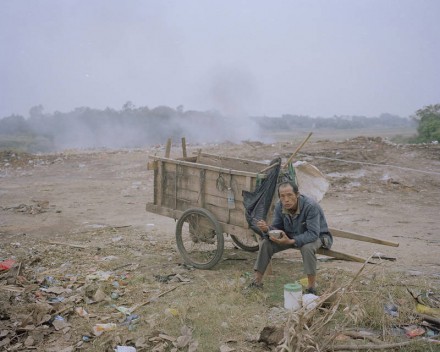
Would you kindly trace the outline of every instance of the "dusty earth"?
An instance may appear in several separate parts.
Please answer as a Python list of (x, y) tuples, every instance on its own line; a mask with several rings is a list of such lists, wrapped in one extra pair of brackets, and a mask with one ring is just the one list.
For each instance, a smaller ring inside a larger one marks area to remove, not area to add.
[[(205, 285), (207, 292), (213, 282), (231, 274), (234, 266), (250, 271), (256, 254), (234, 250), (229, 239), (229, 257), (240, 256), (244, 260), (224, 261), (211, 271), (191, 271), (184, 267), (174, 241), (175, 220), (145, 212), (145, 203), (153, 201), (153, 172), (147, 170), (148, 154), (164, 155), (164, 146), (157, 146), (149, 149), (81, 151), (72, 150), (61, 153), (36, 155), (5, 152), (0, 153), (0, 260), (14, 259), (19, 266), (13, 271), (0, 271), (0, 349), (23, 350), (72, 351), (76, 349), (105, 351), (116, 345), (135, 344), (139, 350), (165, 351), (166, 334), (187, 336), (192, 341), (189, 332), (155, 331), (164, 311), (171, 317), (178, 314), (171, 308), (179, 296), (178, 291), (165, 293), (171, 287), (164, 283), (168, 278), (157, 276), (171, 273), (179, 278), (177, 286), (190, 279), (192, 284)], [(328, 178), (331, 184), (330, 189), (321, 202), (331, 227), (368, 235), (400, 243), (399, 247), (382, 246), (336, 238), (333, 249), (367, 257), (377, 252), (397, 259), (382, 263), (389, 270), (399, 271), (408, 276), (423, 276), (435, 287), (440, 288), (440, 145), (397, 145), (379, 137), (361, 137), (344, 140), (313, 139), (306, 144), (298, 155), (297, 160), (306, 160), (320, 169)], [(238, 144), (226, 143), (219, 145), (188, 145), (188, 154), (201, 149), (205, 152), (267, 162), (278, 156), (286, 159), (297, 147), (299, 140), (269, 144), (249, 141)], [(91, 330), (97, 323), (124, 322), (128, 315), (116, 310), (121, 306), (137, 308), (128, 313), (139, 313), (143, 324), (149, 328), (142, 332), (131, 330), (128, 322), (123, 333), (117, 336), (107, 333), (95, 338)], [(362, 264), (334, 260), (322, 262), (320, 266), (356, 270)], [(94, 311), (92, 303), (116, 298), (119, 293), (119, 301), (111, 309)], [(300, 262), (299, 253), (286, 251), (278, 256)], [(86, 307), (92, 312), (86, 318), (71, 307)], [(103, 281), (108, 285), (97, 291), (92, 285)], [(258, 333), (258, 327), (249, 326), (249, 333)], [(179, 146), (173, 146), (172, 155), (180, 153)], [(203, 351), (203, 339), (199, 337), (199, 350)], [(57, 315), (61, 321), (57, 327), (54, 320)], [(133, 283), (140, 271), (144, 276)], [(148, 305), (150, 311), (141, 310)], [(191, 309), (197, 310), (197, 302)]]

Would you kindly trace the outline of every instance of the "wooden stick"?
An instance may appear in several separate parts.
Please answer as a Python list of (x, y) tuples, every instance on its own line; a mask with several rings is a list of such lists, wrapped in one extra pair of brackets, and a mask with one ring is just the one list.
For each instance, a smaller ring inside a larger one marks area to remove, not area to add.
[[(282, 164), (282, 168), (284, 168), (291, 162), (294, 157), (304, 145), (310, 137), (312, 134), (312, 132), (310, 132), (308, 136), (306, 138), (301, 144), (301, 145), (297, 147), (297, 148), (294, 152), (289, 158), (287, 162), (283, 165)], [(274, 163), (261, 170), (260, 173), (263, 173), (278, 165), (277, 163)]]
[(13, 285), (1, 285), (0, 288), (0, 290), (8, 291), (12, 292), (21, 293), (25, 291), (25, 289), (26, 288)]
[(146, 301), (142, 303), (140, 303), (132, 307), (130, 310), (131, 313), (138, 308), (146, 305), (168, 293), (183, 285), (184, 284), (188, 283), (187, 282), (183, 282), (179, 284), (168, 290), (161, 293), (157, 296)]
[(299, 151), (301, 149), (311, 136), (312, 134), (312, 132), (310, 132), (306, 138), (304, 140), (297, 148), (294, 152), (289, 158), (286, 163), (282, 166), (282, 168), (286, 168), (287, 166), (293, 159)]
[(49, 244), (56, 245), (60, 245), (67, 246), (71, 247), (84, 249), (91, 248), (90, 246), (74, 244), (60, 242), (50, 241), (42, 241)]
[(170, 137), (167, 141), (166, 148), (165, 157), (168, 158), (170, 157), (171, 143), (172, 141)]
[(318, 254), (320, 254), (335, 258), (335, 259), (351, 261), (363, 263), (366, 261), (364, 258), (353, 255), (340, 252), (332, 250), (321, 248), (320, 247), (317, 251)]
[(397, 343), (381, 344), (383, 345), (376, 344), (354, 345), (338, 345), (330, 347), (329, 348), (330, 351), (352, 350), (378, 350), (396, 348), (405, 346), (410, 344), (414, 342), (416, 340), (411, 340), (413, 341), (406, 341)]
[[(50, 314), (51, 316), (55, 316), (60, 314), (68, 310), (73, 308), (73, 305), (67, 305), (57, 311), (53, 313), (47, 313)], [(36, 324), (35, 326), (38, 327), (46, 322), (47, 321), (41, 321), (41, 322)]]
[(259, 173), (263, 173), (278, 165), (278, 163), (273, 163), (275, 164), (272, 164), (260, 171)]
[(427, 322), (433, 323), (439, 325), (440, 325), (440, 319), (424, 314), (418, 313), (416, 313), (417, 315), (418, 316), (424, 320), (429, 321)]
[(362, 339), (369, 340), (374, 343), (382, 344), (384, 342), (380, 340), (373, 336), (365, 335), (359, 332), (351, 331), (344, 331), (340, 333), (342, 334), (355, 339)]
[(384, 240), (364, 235), (361, 235), (356, 233), (345, 231), (333, 228), (329, 228), (330, 233), (335, 237), (345, 238), (349, 239), (378, 244), (396, 247), (400, 246), (399, 245), (399, 243)]
[(127, 228), (133, 226), (131, 225), (122, 225), (120, 226), (110, 226), (111, 228), (116, 229)]
[(182, 137), (181, 141), (182, 143), (182, 148), (183, 158), (186, 158), (187, 156), (186, 141), (185, 137)]
[(130, 266), (134, 264), (132, 263), (126, 263), (128, 264), (121, 265), (111, 270), (114, 271)]

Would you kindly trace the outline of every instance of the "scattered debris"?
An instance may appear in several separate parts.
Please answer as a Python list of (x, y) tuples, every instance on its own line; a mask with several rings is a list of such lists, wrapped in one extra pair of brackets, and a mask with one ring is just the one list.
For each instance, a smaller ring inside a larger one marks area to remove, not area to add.
[(114, 330), (117, 328), (117, 324), (113, 323), (101, 323), (93, 326), (93, 333), (95, 336), (99, 336), (105, 332)]
[(0, 262), (0, 271), (8, 270), (12, 268), (12, 266), (17, 262), (13, 259), (7, 259)]
[(260, 335), (258, 339), (258, 342), (262, 342), (269, 346), (276, 346), (282, 341), (284, 334), (284, 327), (268, 326), (267, 326), (263, 328), (263, 329), (260, 333)]
[(388, 303), (384, 305), (384, 312), (393, 317), (397, 317), (399, 316), (398, 307), (394, 304), (392, 303)]
[(372, 257), (373, 258), (375, 258), (383, 260), (396, 261), (397, 259), (396, 257), (392, 257), (384, 254), (380, 252), (376, 252)]
[(36, 204), (27, 205), (22, 203), (17, 206), (9, 207), (2, 207), (3, 210), (10, 210), (19, 213), (34, 215), (44, 213), (48, 211), (49, 207), (49, 201), (45, 200), (41, 201), (34, 201)]

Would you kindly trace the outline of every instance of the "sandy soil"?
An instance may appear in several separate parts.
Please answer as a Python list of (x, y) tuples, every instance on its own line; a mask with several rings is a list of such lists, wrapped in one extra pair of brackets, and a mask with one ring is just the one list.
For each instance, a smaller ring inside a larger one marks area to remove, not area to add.
[[(92, 247), (120, 241), (119, 235), (124, 235), (124, 246), (131, 249), (132, 254), (139, 250), (139, 241), (147, 239), (158, 256), (157, 248), (161, 248), (164, 256), (172, 254), (175, 262), (179, 258), (174, 242), (175, 223), (172, 219), (145, 212), (145, 202), (152, 202), (153, 172), (147, 170), (148, 154), (164, 155), (163, 145), (148, 150), (88, 151), (68, 151), (58, 154), (33, 155), (6, 153), (0, 153), (0, 259), (33, 257), (38, 252), (39, 256), (50, 256), (52, 251), (46, 242), (76, 243)], [(399, 243), (400, 247), (390, 247), (339, 239), (335, 240), (334, 249), (366, 257), (377, 251), (397, 259), (387, 264), (390, 270), (397, 270), (425, 276), (440, 286), (440, 263), (438, 256), (440, 245), (440, 145), (395, 145), (377, 137), (358, 137), (341, 141), (317, 139), (307, 142), (296, 159), (305, 160), (318, 167), (329, 179), (331, 186), (321, 203), (331, 227), (368, 235)], [(221, 145), (188, 145), (188, 153), (201, 149), (205, 152), (262, 161), (268, 161), (278, 156), (286, 158), (297, 148), (297, 141), (269, 144), (249, 141), (239, 144), (226, 143)], [(352, 269), (359, 267), (358, 263), (335, 261), (325, 265)], [(101, 228), (116, 229), (114, 235), (107, 238), (97, 236)], [(180, 153), (178, 146), (173, 146), (172, 153)], [(154, 247), (155, 242), (161, 242), (162, 246)]]
[[(308, 143), (302, 150), (297, 159), (305, 160), (316, 166), (329, 178), (332, 186), (321, 203), (325, 211), (331, 227), (373, 236), (401, 243), (398, 248), (378, 246), (345, 240), (338, 240), (334, 248), (367, 257), (375, 250), (397, 258), (396, 268), (421, 271), (428, 274), (440, 274), (438, 251), (440, 243), (440, 145), (392, 145), (379, 138), (359, 137), (343, 142), (321, 140)], [(3, 155), (0, 161), (1, 231), (2, 239), (22, 234), (43, 239), (67, 238), (71, 233), (80, 232), (100, 225), (117, 226), (129, 225), (141, 231), (147, 230), (148, 224), (153, 224), (161, 236), (173, 236), (174, 220), (145, 212), (145, 203), (152, 201), (152, 172), (147, 170), (148, 154), (164, 154), (163, 147), (158, 147), (151, 150), (69, 152), (53, 155)], [(296, 145), (281, 142), (269, 145), (256, 142), (249, 142), (242, 144), (226, 144), (219, 146), (191, 146), (189, 152), (202, 148), (202, 151), (254, 160), (270, 160), (277, 156), (288, 157), (295, 150)], [(27, 205), (29, 209), (19, 209), (20, 204)], [(356, 163), (340, 162), (335, 159), (342, 159)]]

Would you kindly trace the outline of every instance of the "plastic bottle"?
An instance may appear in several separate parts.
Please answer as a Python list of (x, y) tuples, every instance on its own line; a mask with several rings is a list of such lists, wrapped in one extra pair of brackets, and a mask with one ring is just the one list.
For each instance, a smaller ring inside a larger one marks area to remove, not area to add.
[(295, 311), (300, 309), (302, 305), (302, 286), (297, 282), (293, 283), (289, 283), (284, 285), (284, 307), (291, 310)]

